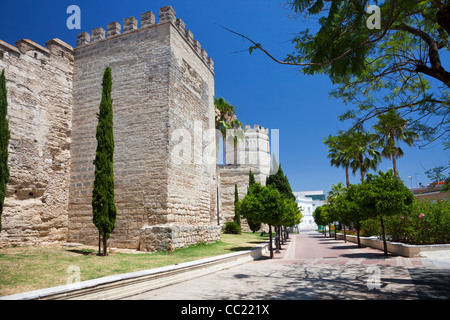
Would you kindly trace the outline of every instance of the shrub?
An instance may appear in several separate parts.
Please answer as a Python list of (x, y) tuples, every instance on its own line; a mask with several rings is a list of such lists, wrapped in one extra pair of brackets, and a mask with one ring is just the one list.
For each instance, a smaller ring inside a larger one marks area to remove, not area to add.
[(241, 232), (241, 227), (235, 222), (229, 222), (225, 223), (223, 230), (225, 234), (240, 234)]
[(415, 201), (411, 214), (388, 217), (385, 220), (386, 228), (386, 232), (390, 237), (392, 241), (401, 242), (418, 245), (431, 244), (441, 244), (450, 243), (450, 200), (423, 199)]
[(379, 219), (368, 219), (364, 221), (361, 221), (361, 236), (365, 237), (376, 236), (377, 236), (381, 234), (380, 221)]

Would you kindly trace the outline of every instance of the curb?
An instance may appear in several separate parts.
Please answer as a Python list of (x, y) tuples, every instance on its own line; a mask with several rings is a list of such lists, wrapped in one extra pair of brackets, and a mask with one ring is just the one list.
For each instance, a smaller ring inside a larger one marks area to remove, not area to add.
[[(413, 257), (426, 256), (427, 253), (439, 251), (446, 252), (450, 252), (450, 244), (419, 245), (415, 245), (402, 243), (398, 242), (386, 241), (388, 253), (389, 252), (392, 254), (398, 255), (409, 258)], [(361, 245), (377, 249), (382, 251), (384, 250), (383, 241), (379, 239), (371, 237), (360, 237)], [(357, 236), (350, 235), (346, 235), (347, 241), (357, 243)], [(344, 235), (339, 233), (338, 232), (337, 237), (338, 240), (344, 240)]]
[(0, 297), (0, 300), (116, 300), (135, 295), (162, 287), (192, 279), (211, 273), (215, 272), (258, 259), (268, 251), (268, 241), (249, 250), (232, 253), (179, 264), (129, 273), (109, 276), (101, 278), (70, 284)]

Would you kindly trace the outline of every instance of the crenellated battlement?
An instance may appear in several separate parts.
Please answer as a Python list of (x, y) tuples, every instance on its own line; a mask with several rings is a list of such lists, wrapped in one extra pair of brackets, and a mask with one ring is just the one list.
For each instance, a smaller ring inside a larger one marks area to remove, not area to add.
[(269, 133), (269, 129), (267, 128), (265, 128), (259, 125), (255, 124), (253, 127), (253, 128), (249, 125), (245, 125), (244, 130), (245, 133), (256, 132), (263, 133), (268, 135)]
[(171, 23), (179, 32), (186, 41), (204, 62), (213, 72), (214, 68), (214, 62), (208, 55), (206, 50), (202, 48), (200, 42), (194, 39), (194, 35), (190, 30), (186, 28), (184, 21), (180, 18), (177, 18), (175, 10), (170, 5), (159, 9), (159, 20), (157, 24), (155, 14), (151, 11), (146, 12), (141, 14), (140, 21), (140, 29), (138, 26), (138, 20), (134, 17), (128, 17), (123, 20), (123, 32), (122, 27), (119, 22), (113, 22), (107, 25), (107, 29), (100, 27), (93, 29), (90, 34), (87, 32), (83, 32), (77, 35), (77, 48), (87, 46), (103, 40), (113, 38), (133, 32), (167, 23)]
[(40, 59), (44, 57), (49, 58), (53, 55), (60, 57), (66, 57), (73, 62), (73, 48), (69, 45), (59, 39), (55, 38), (50, 40), (46, 42), (46, 46), (44, 47), (28, 39), (22, 39), (17, 41), (14, 46), (11, 45), (1, 40), (0, 41), (0, 59), (7, 58), (11, 55), (20, 59), (21, 55), (27, 54), (33, 58)]

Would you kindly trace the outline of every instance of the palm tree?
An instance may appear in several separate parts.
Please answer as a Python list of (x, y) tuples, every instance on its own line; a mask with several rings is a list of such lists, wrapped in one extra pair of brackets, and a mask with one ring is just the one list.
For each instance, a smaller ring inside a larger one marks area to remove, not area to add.
[[(215, 129), (219, 130), (220, 134), (216, 134), (216, 172), (217, 182), (219, 179), (219, 173), (218, 156), (220, 136), (221, 135), (225, 141), (226, 134), (228, 129), (233, 129), (237, 128), (242, 127), (242, 123), (237, 119), (236, 114), (235, 106), (232, 105), (222, 97), (215, 97), (214, 101), (215, 109)], [(217, 185), (217, 220), (219, 226), (220, 224), (219, 199), (219, 182)], [(238, 136), (233, 133), (234, 145), (236, 146), (238, 140)], [(238, 131), (244, 132), (241, 130), (235, 130)]]
[(346, 193), (346, 189), (342, 183), (343, 182), (340, 182), (336, 184), (332, 184), (331, 190), (328, 193), (328, 198), (330, 198), (338, 196), (343, 195)]
[[(237, 119), (236, 114), (235, 106), (232, 105), (222, 97), (215, 97), (214, 101), (215, 107), (215, 127), (220, 133), (224, 141), (227, 137), (227, 130), (232, 129), (238, 129), (243, 127), (242, 123)], [(233, 139), (235, 148), (239, 138), (243, 138), (243, 130), (232, 130), (228, 132), (230, 137)], [(217, 148), (218, 150), (219, 140), (219, 136), (216, 137)], [(236, 157), (236, 151), (235, 154)]]
[(377, 131), (377, 138), (378, 138), (380, 147), (383, 148), (381, 153), (384, 158), (392, 159), (393, 165), (394, 176), (397, 180), (398, 177), (396, 160), (404, 155), (403, 151), (398, 144), (401, 142), (405, 142), (410, 148), (419, 137), (415, 132), (407, 129), (408, 121), (402, 118), (398, 112), (394, 109), (389, 109), (386, 113), (378, 115), (378, 123), (372, 127)]
[(361, 176), (361, 180), (364, 181), (365, 175), (366, 172), (371, 169), (375, 171), (377, 167), (381, 160), (380, 152), (376, 150), (377, 144), (375, 143), (376, 135), (368, 132), (363, 131), (359, 129), (351, 129), (346, 133), (347, 137), (351, 142), (349, 147), (346, 151), (351, 159), (350, 165), (354, 175), (359, 169)]
[(349, 148), (346, 144), (349, 140), (345, 138), (344, 133), (340, 131), (337, 136), (330, 135), (324, 139), (323, 143), (327, 145), (328, 154), (328, 158), (331, 158), (330, 162), (332, 166), (339, 167), (344, 167), (346, 176), (346, 183), (347, 189), (350, 185), (349, 177), (349, 173), (350, 159), (349, 154), (346, 150)]

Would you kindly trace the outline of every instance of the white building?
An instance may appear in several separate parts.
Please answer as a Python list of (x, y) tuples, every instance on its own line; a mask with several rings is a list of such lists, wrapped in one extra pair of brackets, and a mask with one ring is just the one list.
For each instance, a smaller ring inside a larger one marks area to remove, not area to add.
[(326, 197), (323, 191), (309, 191), (293, 192), (296, 197), (296, 201), (299, 207), (301, 208), (303, 216), (299, 225), (298, 224), (298, 229), (301, 230), (313, 229), (317, 229), (318, 227), (315, 222), (312, 214), (316, 208), (323, 205), (325, 201)]

